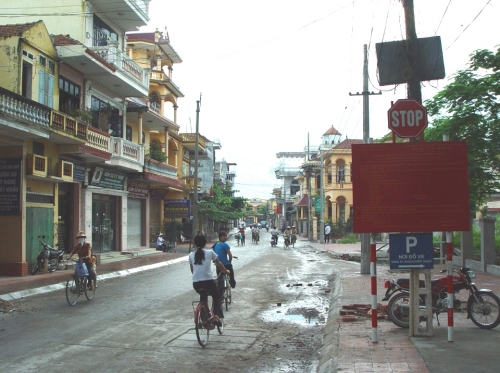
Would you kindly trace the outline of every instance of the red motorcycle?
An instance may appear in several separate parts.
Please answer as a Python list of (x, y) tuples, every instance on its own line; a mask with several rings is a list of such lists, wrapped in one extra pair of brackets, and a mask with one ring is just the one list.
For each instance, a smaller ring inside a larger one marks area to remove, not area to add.
[[(478, 289), (472, 281), (475, 277), (475, 273), (465, 266), (459, 270), (455, 269), (453, 271), (459, 275), (453, 275), (453, 305), (455, 310), (459, 310), (462, 304), (460, 300), (455, 298), (455, 294), (464, 289), (469, 290), (469, 297), (467, 301), (467, 318), (470, 318), (474, 324), (480, 328), (487, 329), (491, 329), (497, 326), (500, 322), (500, 299), (490, 289)], [(410, 310), (410, 306), (409, 279), (400, 278), (396, 280), (386, 280), (384, 285), (387, 289), (383, 302), (389, 300), (387, 311), (388, 316), (394, 324), (403, 328), (409, 328)], [(432, 313), (436, 315), (437, 324), (440, 325), (438, 317), (439, 313), (447, 313), (447, 276), (431, 281), (432, 307)], [(420, 295), (420, 307), (425, 309), (425, 295)], [(420, 287), (425, 287), (425, 281), (420, 280)]]

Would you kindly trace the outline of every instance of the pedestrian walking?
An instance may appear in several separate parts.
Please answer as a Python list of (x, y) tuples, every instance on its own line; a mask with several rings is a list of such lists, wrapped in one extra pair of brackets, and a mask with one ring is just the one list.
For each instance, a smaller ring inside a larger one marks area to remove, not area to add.
[(330, 237), (331, 228), (328, 223), (327, 225), (326, 223), (325, 229), (324, 227), (325, 239), (325, 243), (329, 243)]

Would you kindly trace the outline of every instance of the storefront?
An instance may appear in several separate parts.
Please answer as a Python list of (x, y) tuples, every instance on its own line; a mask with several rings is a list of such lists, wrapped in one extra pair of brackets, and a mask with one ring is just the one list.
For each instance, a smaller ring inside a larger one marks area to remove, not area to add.
[(145, 217), (144, 211), (145, 212), (149, 189), (147, 184), (132, 180), (128, 180), (128, 187), (127, 210), (127, 248), (136, 248), (145, 245), (144, 239), (145, 235), (144, 223)]

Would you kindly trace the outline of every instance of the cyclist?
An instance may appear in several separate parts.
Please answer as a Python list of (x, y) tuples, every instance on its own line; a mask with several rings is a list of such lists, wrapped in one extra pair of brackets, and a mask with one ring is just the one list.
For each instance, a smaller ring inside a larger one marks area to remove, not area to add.
[(277, 246), (278, 243), (279, 231), (277, 230), (275, 226), (273, 226), (271, 232), (272, 239), (274, 239), (276, 243)]
[(73, 249), (69, 255), (68, 260), (75, 254), (84, 262), (88, 270), (89, 276), (89, 289), (94, 290), (96, 286), (97, 275), (93, 265), (96, 261), (96, 258), (93, 254), (93, 250), (90, 244), (85, 242), (86, 236), (84, 232), (80, 231), (76, 237), (78, 243)]
[(213, 321), (215, 325), (222, 326), (222, 321), (224, 317), (221, 305), (220, 296), (217, 290), (217, 286), (213, 278), (211, 270), (211, 262), (214, 262), (221, 271), (226, 274), (230, 274), (230, 273), (219, 260), (216, 253), (212, 250), (204, 249), (207, 241), (205, 236), (201, 235), (196, 235), (194, 238), (194, 244), (197, 250), (189, 254), (189, 262), (192, 275), (193, 287), (196, 292), (200, 294), (200, 301), (205, 302), (207, 301), (207, 293), (200, 293), (199, 289), (205, 289), (212, 298), (212, 302), (214, 314), (215, 315)]
[(244, 246), (245, 244), (245, 226), (243, 225), (241, 225), (239, 229), (239, 233), (241, 234), (241, 245)]
[[(230, 271), (230, 284), (231, 288), (235, 288), (236, 282), (234, 276), (234, 271), (231, 263), (233, 257), (230, 248), (230, 246), (226, 243), (227, 239), (227, 233), (224, 231), (219, 231), (219, 240), (213, 249), (216, 253), (220, 262), (224, 265), (224, 267)], [(223, 280), (221, 275), (218, 279), (222, 280), (218, 283), (223, 284)], [(222, 271), (216, 268), (217, 276)], [(219, 287), (220, 290), (223, 286)]]
[(297, 238), (296, 234), (297, 236), (297, 230), (295, 226), (296, 225), (292, 225), (291, 230), (291, 243), (293, 246), (296, 242)]

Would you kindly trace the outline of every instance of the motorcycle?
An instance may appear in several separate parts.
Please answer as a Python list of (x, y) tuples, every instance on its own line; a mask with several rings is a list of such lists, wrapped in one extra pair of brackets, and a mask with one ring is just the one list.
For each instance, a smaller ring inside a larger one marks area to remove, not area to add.
[[(469, 290), (469, 295), (466, 306), (467, 316), (478, 327), (484, 329), (491, 329), (496, 327), (500, 322), (500, 299), (490, 289), (478, 289), (472, 279), (475, 278), (475, 273), (465, 266), (460, 269), (453, 269), (453, 271), (459, 275), (453, 275), (453, 306), (455, 310), (459, 310), (462, 306), (462, 302), (454, 296), (463, 289)], [(389, 318), (394, 324), (403, 328), (408, 328), (410, 320), (410, 298), (409, 279), (400, 278), (396, 280), (386, 280), (384, 285), (387, 289), (383, 302), (389, 300), (387, 308), (387, 314)], [(436, 280), (431, 280), (432, 309), (432, 313), (436, 315), (437, 324), (440, 325), (438, 317), (440, 313), (447, 313), (448, 308), (447, 297), (447, 275)], [(420, 295), (419, 300), (420, 308), (425, 310), (425, 295)], [(421, 280), (419, 282), (420, 287), (425, 287), (425, 281)]]
[[(33, 275), (37, 273), (42, 266), (43, 268), (45, 259), (49, 260), (47, 268), (49, 273), (54, 272), (62, 263), (64, 251), (62, 250), (54, 250), (51, 246), (40, 240), (39, 242), (43, 247), (36, 260), (32, 265), (31, 274)], [(42, 239), (45, 239), (45, 236), (42, 236)]]
[(271, 238), (271, 247), (273, 247), (277, 246), (278, 236), (276, 235), (272, 235)]

